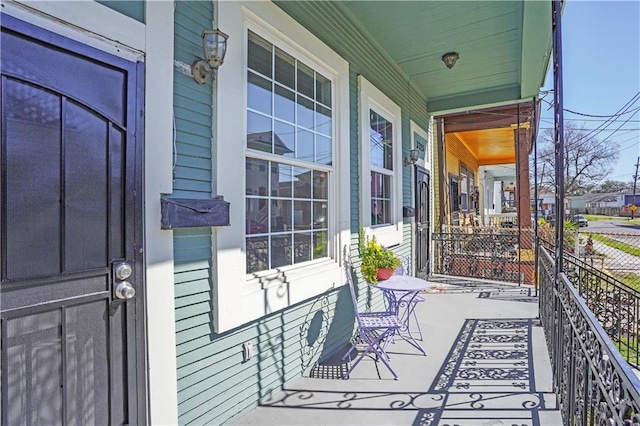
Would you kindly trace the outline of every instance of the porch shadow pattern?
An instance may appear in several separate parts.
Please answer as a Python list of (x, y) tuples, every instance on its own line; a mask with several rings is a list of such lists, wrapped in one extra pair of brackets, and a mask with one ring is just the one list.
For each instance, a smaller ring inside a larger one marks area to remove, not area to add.
[[(431, 386), (425, 392), (339, 391), (286, 388), (275, 399), (261, 403), (262, 407), (326, 410), (375, 411), (416, 411), (413, 426), (457, 425), (461, 426), (483, 424), (505, 424), (521, 426), (541, 426), (539, 412), (544, 411), (557, 411), (555, 393), (538, 391), (535, 385), (532, 336), (533, 319), (467, 319), (464, 324)], [(336, 379), (347, 366), (337, 359), (320, 363), (312, 368), (311, 378)]]
[(502, 289), (482, 291), (478, 294), (478, 298), (485, 299), (515, 302), (534, 303), (538, 303), (538, 297), (534, 296), (532, 288), (518, 288), (514, 289)]

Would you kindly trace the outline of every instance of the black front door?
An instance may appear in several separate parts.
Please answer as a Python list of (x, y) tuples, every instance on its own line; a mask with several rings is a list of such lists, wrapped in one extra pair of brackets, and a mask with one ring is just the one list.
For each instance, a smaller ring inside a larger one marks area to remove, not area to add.
[(416, 165), (416, 185), (415, 190), (416, 204), (416, 276), (421, 278), (426, 279), (430, 272), (429, 268), (430, 260), (429, 248), (430, 228), (430, 184), (429, 175), (425, 169)]
[(0, 259), (2, 425), (105, 424), (136, 424), (144, 421), (144, 398), (139, 398), (144, 369), (144, 336), (140, 333), (143, 317), (142, 305), (143, 285), (141, 239), (141, 141), (136, 135), (141, 108), (137, 107), (140, 65), (118, 58), (3, 15), (1, 44)]

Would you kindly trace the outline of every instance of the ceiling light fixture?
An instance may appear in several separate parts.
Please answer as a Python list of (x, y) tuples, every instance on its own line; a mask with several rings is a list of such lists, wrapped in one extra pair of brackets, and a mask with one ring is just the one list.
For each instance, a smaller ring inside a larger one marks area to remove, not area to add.
[(441, 59), (450, 70), (456, 63), (459, 58), (459, 54), (456, 52), (450, 52), (445, 54), (444, 54)]

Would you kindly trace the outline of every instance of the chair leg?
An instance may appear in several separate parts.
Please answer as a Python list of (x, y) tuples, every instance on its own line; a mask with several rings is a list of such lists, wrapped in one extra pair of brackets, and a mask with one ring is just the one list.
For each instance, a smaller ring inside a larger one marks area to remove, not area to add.
[(342, 358), (343, 361), (351, 352), (355, 347), (357, 343), (365, 343), (367, 346), (363, 352), (359, 355), (353, 364), (349, 368), (344, 376), (345, 380), (349, 378), (351, 372), (360, 362), (364, 357), (371, 353), (375, 353), (376, 359), (380, 359), (393, 375), (395, 380), (397, 380), (398, 376), (389, 364), (390, 359), (386, 353), (383, 345), (385, 340), (391, 332), (386, 331), (377, 336), (373, 334), (363, 333), (359, 342), (354, 343), (350, 349)]

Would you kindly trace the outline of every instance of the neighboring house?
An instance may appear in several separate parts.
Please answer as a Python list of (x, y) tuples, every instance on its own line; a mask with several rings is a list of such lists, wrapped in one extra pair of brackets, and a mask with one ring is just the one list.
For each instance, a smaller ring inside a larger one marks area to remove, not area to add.
[(586, 213), (588, 209), (587, 204), (592, 201), (603, 195), (604, 194), (596, 194), (589, 193), (579, 196), (570, 196), (566, 197), (570, 200), (570, 208), (572, 212), (577, 213)]
[[(536, 98), (551, 55), (551, 2), (392, 2), (141, 1), (2, 2), (2, 197), (1, 234), (3, 424), (75, 423), (94, 424), (217, 424), (229, 422), (310, 369), (318, 360), (341, 350), (353, 334), (354, 317), (344, 275), (344, 247), (357, 263), (357, 235), (360, 227), (402, 256), (411, 256), (418, 275), (428, 274), (434, 208), (444, 209), (446, 197), (467, 213), (476, 209), (480, 159), (456, 132), (446, 138), (447, 146), (460, 148), (459, 154), (444, 156), (444, 143), (431, 136), (435, 117), (526, 102)], [(191, 63), (202, 57), (201, 32), (216, 26), (229, 35), (224, 63), (204, 85), (191, 76)], [(161, 215), (161, 205), (178, 206), (192, 224), (219, 214), (224, 226), (181, 227)], [(458, 198), (443, 191), (450, 174), (458, 177)], [(449, 70), (440, 59), (447, 52), (459, 52), (459, 63)], [(407, 161), (411, 149), (418, 150), (418, 162)], [(381, 305), (381, 299), (361, 302)]]
[[(538, 205), (541, 210), (541, 213), (545, 216), (555, 216), (555, 211), (556, 201), (555, 194), (551, 192), (545, 191), (541, 191), (538, 195)], [(571, 202), (569, 197), (565, 197), (564, 204), (565, 214), (567, 210), (571, 208)]]
[(445, 148), (443, 154), (446, 161), (444, 176), (437, 180), (445, 193), (443, 208), (440, 212), (439, 223), (445, 225), (449, 224), (460, 225), (487, 223), (486, 217), (478, 218), (493, 213), (508, 213), (517, 212), (524, 226), (530, 226), (530, 212), (528, 157), (537, 124), (534, 119), (535, 102), (521, 102), (520, 103), (483, 109), (471, 112), (447, 114), (441, 117), (443, 125), (439, 135)]
[[(605, 193), (601, 194), (592, 194), (595, 196), (585, 203), (585, 207), (588, 209), (611, 208), (620, 208), (626, 205), (625, 203), (626, 199), (625, 193)], [(632, 201), (630, 197), (628, 201)]]

